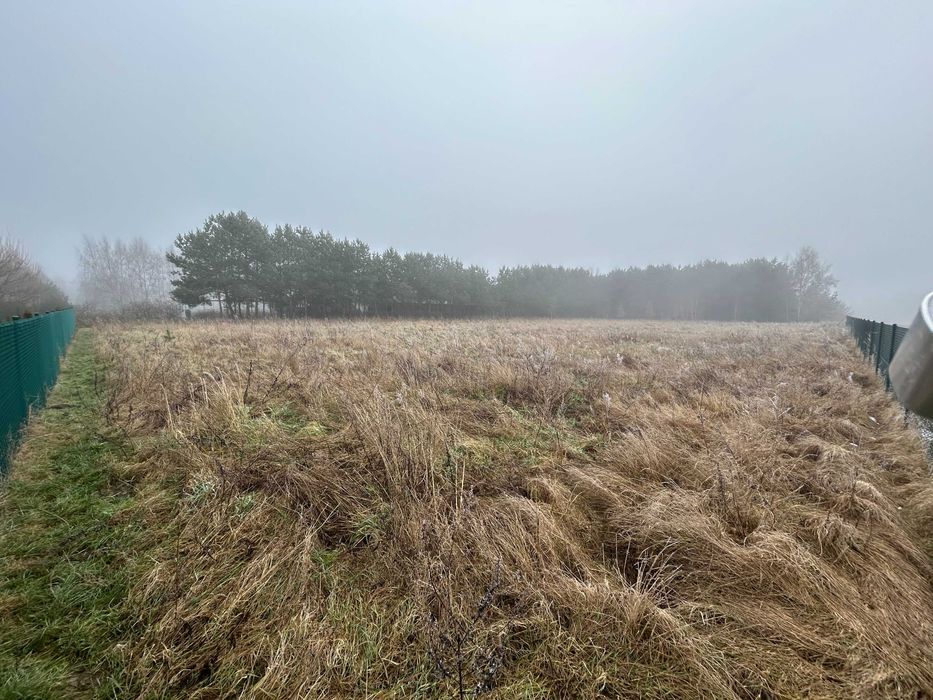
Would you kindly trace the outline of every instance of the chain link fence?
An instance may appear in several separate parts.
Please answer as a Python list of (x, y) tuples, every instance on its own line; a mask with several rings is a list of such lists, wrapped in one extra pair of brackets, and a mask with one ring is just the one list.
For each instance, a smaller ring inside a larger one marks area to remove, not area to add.
[(56, 382), (60, 361), (75, 332), (75, 314), (73, 308), (40, 314), (0, 324), (0, 475), (5, 473), (20, 430), (31, 410), (42, 406), (47, 390)]

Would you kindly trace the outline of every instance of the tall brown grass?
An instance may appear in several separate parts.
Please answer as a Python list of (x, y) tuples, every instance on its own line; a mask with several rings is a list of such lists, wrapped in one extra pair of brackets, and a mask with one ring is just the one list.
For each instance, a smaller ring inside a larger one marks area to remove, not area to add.
[(918, 438), (839, 328), (820, 326), (508, 321), (504, 322), (229, 323), (101, 328), (98, 348), (111, 362), (109, 419), (136, 442), (140, 460), (125, 467), (139, 489), (137, 513), (150, 528), (132, 601), (139, 614), (136, 631), (123, 647), (139, 696), (234, 697), (456, 697), (491, 691), (494, 697), (711, 697), (715, 698), (926, 697), (933, 692), (933, 488)]

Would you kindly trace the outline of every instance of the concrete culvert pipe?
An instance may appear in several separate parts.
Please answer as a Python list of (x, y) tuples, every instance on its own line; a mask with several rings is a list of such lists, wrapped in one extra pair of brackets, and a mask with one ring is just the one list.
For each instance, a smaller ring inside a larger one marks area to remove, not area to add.
[(889, 373), (891, 383), (898, 398), (907, 408), (916, 413), (928, 417), (933, 417), (933, 291), (923, 299), (917, 315), (891, 363)]

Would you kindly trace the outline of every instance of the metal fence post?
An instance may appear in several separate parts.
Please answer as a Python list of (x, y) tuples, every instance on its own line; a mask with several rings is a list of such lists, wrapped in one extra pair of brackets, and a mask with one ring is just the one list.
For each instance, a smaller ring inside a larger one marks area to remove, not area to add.
[(893, 324), (891, 328), (891, 337), (889, 345), (888, 356), (885, 374), (885, 387), (886, 391), (889, 391), (891, 387), (890, 376), (890, 365), (895, 353), (896, 336), (898, 328), (897, 324)]
[(26, 391), (23, 378), (22, 363), (19, 335), (19, 326), (20, 316), (13, 316), (11, 320), (12, 322), (14, 342), (14, 352), (16, 360), (17, 377), (18, 383), (18, 392), (21, 408), (21, 413), (25, 414), (27, 410)]
[(878, 372), (881, 367), (881, 340), (884, 336), (884, 320), (878, 327), (878, 348), (875, 354), (875, 374), (878, 374)]

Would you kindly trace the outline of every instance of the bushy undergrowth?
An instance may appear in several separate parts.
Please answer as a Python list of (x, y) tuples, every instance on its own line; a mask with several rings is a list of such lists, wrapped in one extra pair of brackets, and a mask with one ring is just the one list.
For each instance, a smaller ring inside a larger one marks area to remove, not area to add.
[(138, 624), (123, 653), (134, 691), (144, 697), (454, 697), (488, 693), (498, 697), (918, 697), (933, 690), (933, 592), (930, 588), (933, 492), (919, 439), (842, 333), (834, 327), (589, 322), (270, 323), (108, 327), (98, 333), (98, 350), (112, 366), (108, 421), (134, 443), (139, 458), (124, 467), (139, 489), (135, 516), (146, 524), (149, 568), (130, 593)]

